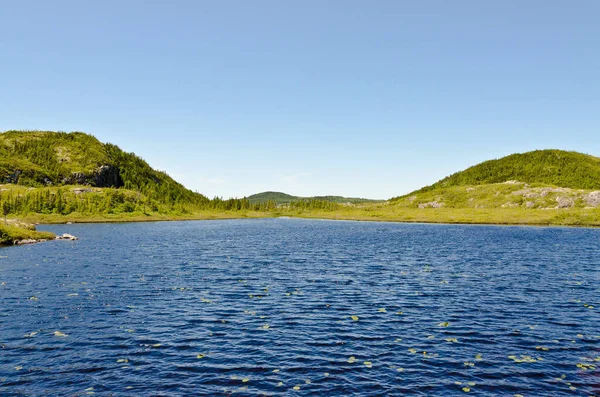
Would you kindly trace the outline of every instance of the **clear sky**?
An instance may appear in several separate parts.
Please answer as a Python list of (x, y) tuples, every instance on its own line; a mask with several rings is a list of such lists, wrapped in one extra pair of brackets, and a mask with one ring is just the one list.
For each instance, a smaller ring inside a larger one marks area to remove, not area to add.
[(272, 189), (298, 195), (331, 194), (379, 198), (401, 195), (486, 159), (534, 149), (557, 148), (600, 154), (600, 0), (469, 0), (288, 0), (194, 0), (0, 1), (0, 129), (34, 129), (88, 132), (137, 154), (191, 188), (209, 196), (242, 196)]

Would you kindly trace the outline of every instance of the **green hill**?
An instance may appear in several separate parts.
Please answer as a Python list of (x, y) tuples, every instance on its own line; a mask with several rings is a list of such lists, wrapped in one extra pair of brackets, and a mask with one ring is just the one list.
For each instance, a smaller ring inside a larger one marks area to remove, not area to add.
[(279, 205), (282, 204), (288, 204), (292, 202), (300, 199), (300, 197), (287, 194), (286, 193), (270, 191), (265, 191), (267, 192), (263, 192), (248, 196), (247, 199), (252, 203), (258, 203), (270, 201), (275, 203)]
[(373, 200), (361, 198), (351, 198), (340, 196), (318, 196), (308, 197), (294, 196), (281, 192), (268, 191), (259, 193), (246, 197), (252, 203), (263, 203), (271, 201), (278, 205), (290, 204), (290, 203), (298, 201), (305, 201), (309, 200), (314, 201), (324, 201), (341, 204), (346, 203), (356, 204), (380, 202), (382, 200)]
[(572, 151), (552, 150), (538, 150), (524, 153), (514, 154), (498, 159), (486, 161), (462, 171), (451, 175), (430, 186), (420, 189), (421, 192), (432, 190), (443, 187), (500, 183), (512, 180), (533, 184), (542, 184), (577, 189), (600, 189), (600, 158)]
[(600, 159), (586, 154), (557, 150), (539, 150), (520, 154), (515, 154), (495, 160), (486, 161), (460, 172), (451, 175), (433, 184), (403, 196), (392, 199), (391, 202), (399, 206), (418, 208), (508, 208), (541, 209), (574, 208), (587, 208), (600, 206), (600, 193), (592, 191), (600, 188)]
[(204, 195), (187, 189), (164, 172), (155, 170), (145, 161), (133, 153), (125, 152), (115, 145), (101, 142), (93, 136), (82, 132), (22, 131), (8, 131), (0, 134), (0, 207), (6, 215), (14, 215), (34, 221), (40, 219), (36, 214), (61, 216), (68, 215), (74, 219), (92, 219), (96, 216), (127, 214), (128, 220), (133, 216), (145, 217), (158, 215), (175, 217), (209, 211), (269, 210), (274, 204), (252, 204), (246, 199), (209, 199)]
[(104, 188), (122, 188), (139, 192), (162, 203), (171, 203), (182, 202), (197, 203), (208, 201), (206, 197), (191, 191), (175, 181), (165, 173), (152, 169), (145, 161), (134, 154), (125, 152), (115, 145), (101, 142), (91, 135), (79, 132), (70, 133), (43, 131), (8, 131), (0, 134), (0, 182), (36, 187), (75, 185), (87, 185)]

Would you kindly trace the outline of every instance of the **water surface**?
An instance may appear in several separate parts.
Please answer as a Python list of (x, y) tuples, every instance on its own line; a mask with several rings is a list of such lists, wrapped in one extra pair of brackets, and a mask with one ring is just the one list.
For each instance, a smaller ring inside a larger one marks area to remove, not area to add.
[(249, 220), (44, 226), (46, 230), (80, 236), (79, 242), (61, 241), (0, 249), (0, 396), (71, 396), (95, 395), (186, 396), (191, 395), (448, 396), (468, 395), (579, 396), (600, 395), (600, 229), (430, 225), (273, 219)]

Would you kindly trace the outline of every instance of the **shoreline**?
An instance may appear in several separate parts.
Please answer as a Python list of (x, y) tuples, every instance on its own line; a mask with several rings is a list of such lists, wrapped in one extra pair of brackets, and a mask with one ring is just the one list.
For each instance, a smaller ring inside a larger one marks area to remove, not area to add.
[(126, 215), (85, 216), (80, 214), (63, 216), (59, 215), (30, 215), (19, 218), (30, 223), (45, 225), (73, 223), (116, 223), (211, 220), (254, 219), (267, 219), (283, 217), (302, 219), (336, 220), (345, 221), (412, 223), (454, 225), (526, 226), (551, 227), (571, 227), (596, 228), (600, 227), (600, 209), (589, 210), (577, 209), (547, 211), (541, 210), (523, 210), (501, 209), (476, 210), (463, 208), (457, 209), (398, 209), (394, 212), (390, 211), (374, 212), (366, 211), (355, 207), (339, 211), (275, 211), (271, 212), (245, 211), (208, 212), (180, 215), (161, 215), (157, 214), (147, 215), (140, 214)]

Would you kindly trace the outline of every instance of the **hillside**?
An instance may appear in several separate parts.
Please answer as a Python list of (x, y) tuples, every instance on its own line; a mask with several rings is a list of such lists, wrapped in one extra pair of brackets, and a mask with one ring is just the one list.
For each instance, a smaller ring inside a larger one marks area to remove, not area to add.
[(252, 203), (264, 203), (270, 201), (278, 205), (287, 204), (297, 201), (308, 200), (321, 201), (325, 201), (342, 204), (347, 203), (355, 204), (380, 202), (382, 200), (375, 200), (360, 198), (351, 198), (340, 196), (316, 196), (308, 197), (294, 196), (281, 192), (268, 191), (259, 193), (246, 197)]
[(530, 184), (539, 184), (576, 189), (600, 189), (600, 158), (572, 151), (552, 150), (537, 150), (529, 152), (514, 154), (498, 159), (486, 161), (471, 167), (463, 171), (455, 173), (431, 185), (416, 191), (422, 192), (443, 187), (500, 183), (512, 180), (520, 181)]
[(75, 219), (94, 219), (99, 215), (117, 216), (124, 213), (130, 220), (133, 216), (150, 217), (159, 215), (177, 217), (187, 214), (191, 216), (203, 211), (268, 210), (272, 204), (251, 204), (248, 200), (238, 199), (223, 200), (219, 198), (210, 200), (205, 196), (187, 189), (164, 172), (155, 170), (145, 161), (133, 153), (125, 152), (115, 145), (101, 142), (92, 135), (79, 132), (70, 133), (46, 131), (8, 131), (0, 134), (0, 206), (5, 214), (33, 220), (40, 219), (38, 215), (69, 216)]
[(118, 146), (108, 143), (102, 143), (91, 135), (79, 132), (70, 133), (43, 131), (8, 131), (0, 134), (0, 181), (24, 186), (37, 187), (76, 185), (86, 185), (105, 188), (123, 188), (139, 192), (162, 203), (188, 202), (197, 203), (208, 201), (206, 197), (191, 191), (175, 181), (165, 173), (152, 169), (145, 161), (134, 154), (122, 151)]
[(451, 175), (434, 184), (411, 193), (391, 200), (394, 204), (411, 208), (514, 208), (537, 209), (586, 208), (600, 207), (600, 193), (594, 190), (600, 188), (600, 159), (586, 154), (556, 150), (540, 150), (519, 154), (514, 154), (500, 159), (487, 161)]

